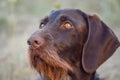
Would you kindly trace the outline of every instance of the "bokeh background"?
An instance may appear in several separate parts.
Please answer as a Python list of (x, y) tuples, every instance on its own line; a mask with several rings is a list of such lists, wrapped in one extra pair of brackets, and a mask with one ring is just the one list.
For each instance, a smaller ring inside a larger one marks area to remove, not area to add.
[[(44, 17), (44, 16), (48, 14), (53, 10), (65, 8), (75, 8), (80, 9), (85, 12), (90, 14), (94, 13), (98, 14), (103, 21), (113, 30), (119, 39), (120, 41), (120, 0), (0, 0), (0, 80), (37, 80), (38, 76), (37, 72), (32, 69), (31, 68), (29, 62), (28, 54), (27, 51), (27, 47), (28, 47), (26, 42), (29, 36), (36, 30), (37, 30), (40, 22), (40, 19)], [(106, 79), (104, 80), (120, 80), (120, 48), (118, 48), (114, 55), (98, 69), (98, 73), (101, 75), (99, 76)]]

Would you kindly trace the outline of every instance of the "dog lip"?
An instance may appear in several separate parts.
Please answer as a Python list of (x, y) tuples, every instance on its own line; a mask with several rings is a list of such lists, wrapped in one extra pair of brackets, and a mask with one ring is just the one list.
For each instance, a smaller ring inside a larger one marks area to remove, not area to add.
[(30, 45), (29, 47), (33, 49), (38, 49), (40, 47), (38, 46)]
[(34, 60), (36, 60), (40, 58), (39, 55), (35, 55), (34, 58)]
[(35, 46), (29, 45), (29, 49), (33, 49), (32, 50), (37, 48), (33, 47)]
[(35, 50), (40, 49), (41, 51), (42, 47), (40, 46), (36, 47), (36, 46), (29, 45), (29, 49)]
[(35, 55), (34, 57), (39, 58), (39, 55)]
[(44, 61), (40, 56), (36, 54), (34, 57), (35, 62), (36, 60), (40, 60), (41, 62), (45, 62)]

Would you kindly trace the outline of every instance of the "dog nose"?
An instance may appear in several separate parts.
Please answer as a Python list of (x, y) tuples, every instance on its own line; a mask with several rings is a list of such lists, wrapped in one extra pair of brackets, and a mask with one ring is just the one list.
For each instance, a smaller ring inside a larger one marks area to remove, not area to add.
[(27, 44), (35, 48), (37, 48), (41, 46), (42, 47), (44, 45), (45, 41), (44, 39), (38, 36), (35, 36), (33, 35), (28, 39)]

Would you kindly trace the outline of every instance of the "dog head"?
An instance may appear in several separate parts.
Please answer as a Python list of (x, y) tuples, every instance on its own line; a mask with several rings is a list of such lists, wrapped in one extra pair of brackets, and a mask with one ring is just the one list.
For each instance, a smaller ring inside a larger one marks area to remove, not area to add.
[(50, 15), (41, 20), (40, 27), (39, 31), (34, 32), (28, 40), (29, 48), (29, 52), (31, 65), (42, 75), (45, 80), (52, 79), (58, 80), (66, 77), (67, 78), (72, 78), (71, 74), (72, 75), (76, 76), (77, 74), (79, 75), (81, 71), (82, 70), (88, 74), (93, 74), (99, 66), (107, 60), (115, 51), (120, 45), (120, 44), (117, 38), (110, 28), (108, 28), (106, 24), (102, 21), (100, 19), (97, 15), (89, 15), (79, 10), (73, 9), (66, 9), (62, 10), (52, 11)]

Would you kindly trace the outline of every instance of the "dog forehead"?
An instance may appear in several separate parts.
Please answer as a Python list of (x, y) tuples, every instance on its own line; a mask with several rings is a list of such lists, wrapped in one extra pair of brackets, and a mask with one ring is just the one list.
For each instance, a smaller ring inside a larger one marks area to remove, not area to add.
[[(51, 12), (49, 16), (49, 17), (51, 20), (55, 20), (56, 18), (60, 18), (61, 16), (65, 16), (69, 17), (74, 18), (78, 17), (77, 11), (74, 9), (64, 9), (60, 10), (56, 10)], [(80, 15), (79, 14), (79, 16), (80, 16)]]

